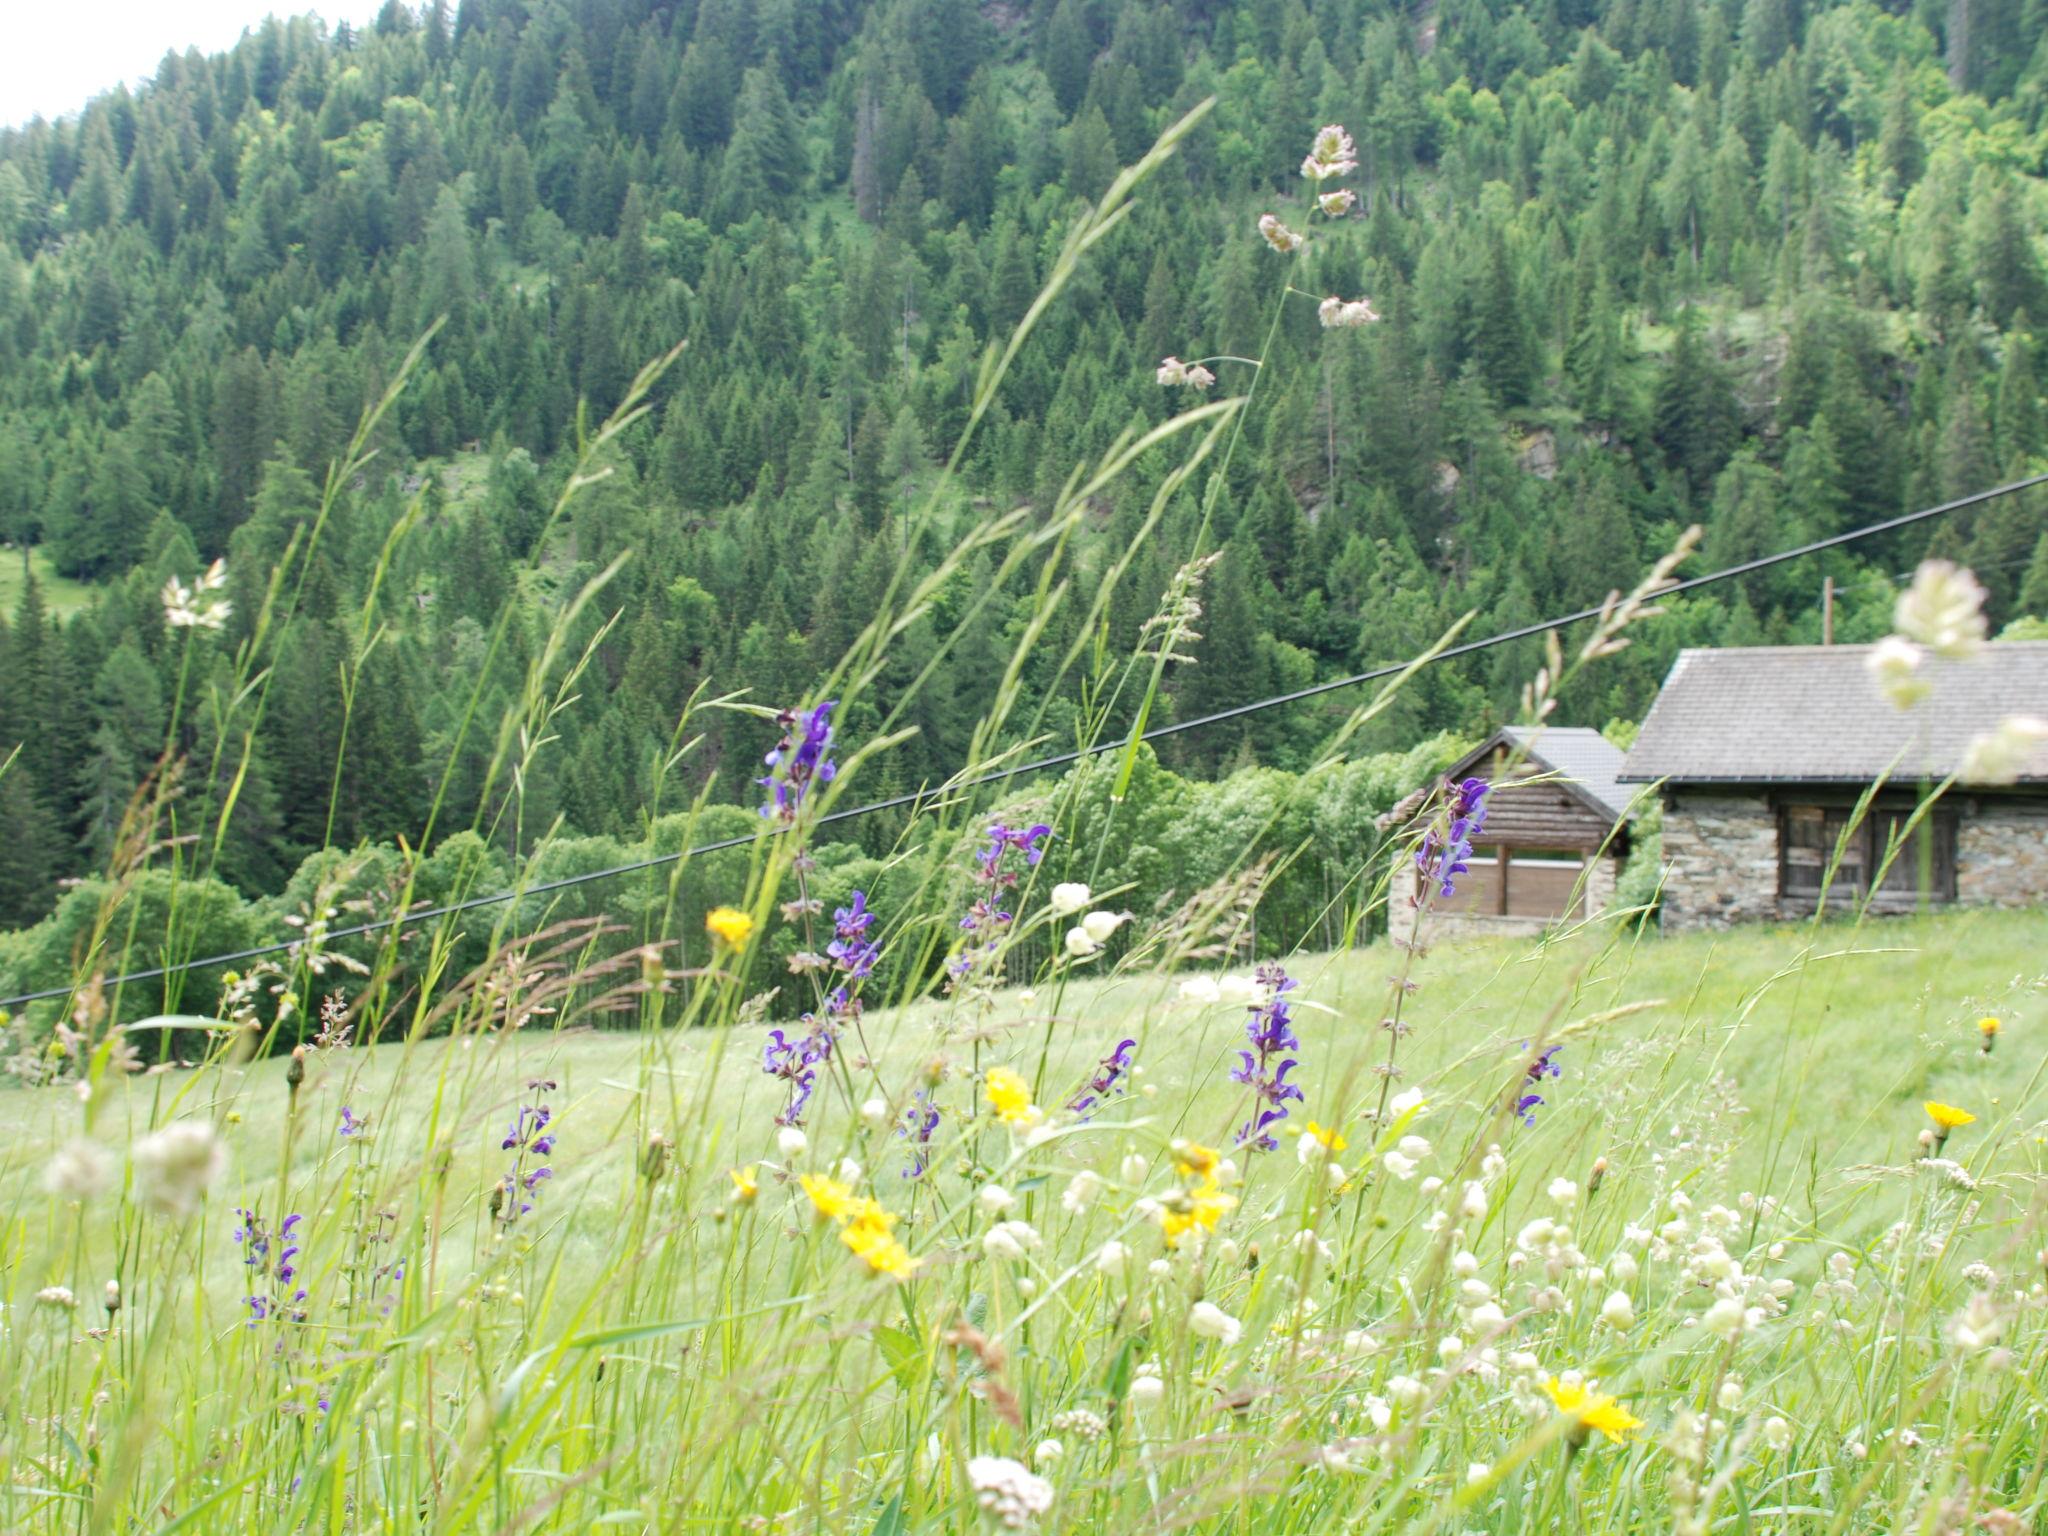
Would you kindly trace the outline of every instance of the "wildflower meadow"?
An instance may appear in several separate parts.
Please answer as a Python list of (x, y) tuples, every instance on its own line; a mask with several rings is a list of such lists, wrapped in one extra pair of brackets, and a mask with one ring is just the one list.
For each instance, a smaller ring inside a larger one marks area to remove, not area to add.
[[(1438, 936), (1488, 816), (1488, 781), (1433, 782), (1398, 858), (1362, 861), (1299, 934), (1261, 908), (1288, 860), (1244, 851), (1201, 891), (1104, 879), (1161, 685), (1203, 623), (1204, 559), (1180, 568), (1128, 656), (1101, 643), (1114, 584), (1072, 585), (1067, 543), (1104, 488), (1143, 477), (1143, 540), (1184, 490), (1208, 510), (1266, 395), (1261, 357), (1164, 357), (1154, 377), (1188, 408), (1075, 470), (1052, 507), (955, 526), (938, 491), (853, 648), (770, 699), (700, 689), (672, 737), (685, 765), (699, 714), (743, 715), (759, 755), (722, 765), (758, 806), (709, 865), (704, 802), (679, 817), (636, 925), (551, 908), (544, 834), (506, 903), (461, 884), (425, 900), (412, 862), (380, 908), (316, 900), (285, 949), (215, 966), (147, 1017), (126, 1005), (126, 973), (195, 962), (178, 897), (225, 821), (234, 775), (167, 757), (127, 812), (103, 906), (63, 996), (33, 1002), (0, 1150), (0, 1526), (11, 1532), (1353, 1532), (2028, 1532), (2048, 1508), (2048, 983), (2038, 911), (1873, 918), (1853, 908), (1747, 933), (1657, 935), (1654, 860), (1636, 897), (1527, 941)], [(898, 798), (902, 833), (859, 886), (838, 878), (832, 828), (872, 796), (914, 723), (923, 673), (886, 692), (876, 682), (922, 613), (991, 568), (1038, 573), (971, 762)], [(1302, 203), (1240, 232), (1264, 260), (1299, 264), (1270, 321), (1314, 314), (1327, 345), (1380, 321), (1370, 299), (1312, 281), (1317, 233), (1354, 201), (1352, 136), (1332, 124), (1307, 145)], [(498, 731), (489, 803), (508, 822), (591, 653), (576, 624), (603, 610), (604, 575), (564, 600), (557, 630), (518, 641), (529, 683)], [(1562, 689), (1630, 644), (1694, 549), (1689, 533), (1531, 669), (1521, 713), (1540, 730)], [(1924, 567), (1877, 670), (1909, 719), (1922, 654), (1965, 657), (1983, 640), (1982, 592), (1954, 566)], [(980, 368), (961, 451), (1035, 324), (1181, 141), (1183, 122), (1072, 223), (1037, 302)], [(1289, 794), (1313, 800), (1460, 626), (1351, 702)], [(266, 702), (262, 628), (193, 706), (226, 756)], [(1072, 739), (1014, 712), (1025, 667), (1056, 666), (1084, 679)], [(167, 623), (201, 646), (240, 587), (215, 568), (163, 593)], [(557, 517), (634, 422), (657, 362), (584, 444)], [(1979, 745), (1972, 770), (1995, 779), (2039, 724), (2019, 720)], [(375, 410), (327, 485), (321, 528), (370, 452)], [(168, 868), (167, 911), (145, 923), (125, 896)], [(908, 547), (945, 527), (953, 551), (913, 580)], [(270, 574), (265, 622), (295, 601), (297, 569)], [(1393, 903), (1413, 909), (1414, 941), (1379, 938)], [(1103, 725), (1136, 698), (1135, 730)]]

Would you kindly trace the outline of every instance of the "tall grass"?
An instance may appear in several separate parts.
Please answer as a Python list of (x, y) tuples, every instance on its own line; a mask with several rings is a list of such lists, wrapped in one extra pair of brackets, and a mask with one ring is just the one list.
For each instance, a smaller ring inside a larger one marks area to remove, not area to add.
[[(2027, 1028), (2043, 979), (2008, 975), (2020, 919), (1920, 921), (1896, 944), (1857, 917), (1715, 950), (1658, 944), (1628, 912), (1578, 924), (1525, 950), (1453, 954), (1357, 947), (1365, 914), (1411, 893), (1379, 867), (1346, 873), (1344, 947), (1250, 975), (1230, 970), (1281, 860), (1243, 860), (1206, 892), (1086, 891), (1137, 757), (1110, 722), (1148, 719), (1200, 606), (1201, 548), (1132, 657), (1107, 655), (1100, 623), (1133, 551), (1119, 551), (1055, 667), (1086, 702), (1074, 747), (1104, 749), (1114, 792), (1083, 820), (1084, 773), (999, 791), (988, 777), (1038, 749), (1045, 721), (1017, 719), (1022, 669), (1073, 595), (1074, 539), (1089, 503), (1122, 476), (1156, 475), (1147, 539), (1175, 493), (1237, 443), (1245, 397), (1203, 403), (1077, 469), (1053, 506), (990, 519), (922, 577), (907, 554), (864, 634), (827, 678), (790, 678), (787, 699), (696, 698), (674, 726), (668, 768), (688, 765), (699, 710), (792, 708), (870, 696), (895, 641), (985, 552), (1002, 583), (1033, 569), (1033, 603), (969, 761), (912, 805), (890, 864), (905, 872), (871, 934), (895, 960), (884, 988), (826, 948), (859, 925), (811, 904), (808, 849), (891, 749), (926, 678), (877, 705), (883, 722), (727, 869), (719, 938), (677, 930), (678, 894), (703, 866), (679, 859), (632, 932), (522, 900), (421, 922), (391, 921), (364, 955), (330, 942), (344, 915), (318, 896), (298, 946), (133, 1027), (108, 979), (156, 955), (195, 959), (177, 904), (158, 935), (120, 897), (145, 870), (203, 875), (217, 856), (306, 560), (367, 458), (387, 398), (372, 408), (223, 688), (202, 696), (222, 758), (193, 774), (170, 754), (137, 803), (42, 1075), (8, 1143), (0, 1525), (31, 1532), (965, 1531), (990, 1522), (1050, 1531), (2029, 1530), (2042, 1503), (2042, 1080)], [(522, 846), (521, 888), (541, 882), (552, 829), (526, 826), (523, 786), (606, 632), (604, 571), (561, 605), (495, 738), (476, 832)], [(1076, 219), (1044, 292), (977, 381), (970, 435), (1031, 329), (1193, 117)], [(794, 1127), (787, 1046), (761, 1023), (777, 986), (837, 1029)], [(1663, 566), (1530, 685), (1528, 717), (1647, 618)], [(1247, 1023), (1299, 1063), (1261, 1151), (1257, 1073), (1234, 1075)], [(580, 444), (557, 518), (647, 406), (665, 359)], [(1311, 794), (1406, 674), (1340, 722), (1298, 793)], [(819, 966), (770, 975), (763, 938), (776, 923), (798, 928)], [(1973, 1108), (1976, 1119), (1923, 1146), (1921, 1095)], [(972, 855), (988, 822), (1048, 828), (1033, 846)], [(356, 667), (380, 639), (374, 581), (359, 619)], [(408, 853), (387, 912), (412, 912), (420, 860)], [(679, 827), (686, 846), (710, 803), (700, 790)], [(2003, 1037), (1975, 1031), (1973, 1009), (2013, 1020)], [(1832, 1061), (1834, 1030), (1854, 1032), (1853, 1068)], [(944, 486), (910, 519), (936, 527)], [(417, 849), (442, 837), (440, 797)]]

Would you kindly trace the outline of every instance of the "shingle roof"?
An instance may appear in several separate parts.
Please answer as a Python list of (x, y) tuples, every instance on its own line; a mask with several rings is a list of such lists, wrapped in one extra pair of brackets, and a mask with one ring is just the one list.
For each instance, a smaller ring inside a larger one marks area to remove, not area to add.
[(1501, 733), (1523, 749), (1533, 765), (1554, 771), (1560, 779), (1589, 795), (1617, 819), (1628, 813), (1635, 795), (1616, 781), (1624, 762), (1624, 753), (1596, 729), (1581, 727), (1547, 727), (1539, 731), (1509, 726)]
[[(1634, 800), (1633, 792), (1617, 783), (1616, 776), (1624, 754), (1595, 729), (1580, 727), (1547, 727), (1539, 731), (1506, 726), (1452, 765), (1448, 776), (1456, 778), (1486, 762), (1503, 740), (1520, 750), (1523, 761), (1516, 778), (1554, 774), (1558, 782), (1591, 802), (1611, 820), (1628, 815)], [(1375, 820), (1382, 829), (1404, 824), (1414, 818), (1436, 786), (1432, 783), (1419, 787)]]
[[(1912, 709), (1901, 711), (1884, 698), (1867, 670), (1868, 645), (1682, 650), (1617, 777), (1625, 784), (1665, 778), (1678, 782), (1868, 782), (1887, 772), (1897, 780), (1944, 775), (1958, 768), (1969, 741), (2011, 714), (2048, 718), (2048, 642), (1995, 642), (1967, 661), (1928, 659), (1921, 669), (1932, 691)], [(2020, 777), (2027, 782), (2048, 782), (2048, 744), (2038, 748)]]

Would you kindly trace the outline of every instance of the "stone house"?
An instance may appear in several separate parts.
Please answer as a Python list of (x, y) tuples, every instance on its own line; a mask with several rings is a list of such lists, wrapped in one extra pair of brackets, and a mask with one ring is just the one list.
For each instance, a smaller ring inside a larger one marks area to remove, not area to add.
[[(1485, 800), (1487, 820), (1453, 898), (1432, 901), (1431, 933), (1436, 937), (1478, 933), (1531, 934), (1566, 919), (1594, 914), (1609, 903), (1629, 842), (1628, 819), (1635, 793), (1616, 783), (1624, 754), (1594, 729), (1551, 726), (1540, 731), (1503, 728), (1451, 767), (1449, 778), (1483, 777), (1493, 784)], [(1393, 839), (1389, 908), (1389, 936), (1404, 943), (1413, 935), (1417, 878), (1413, 858), (1434, 785), (1411, 793), (1377, 821)]]
[(2015, 906), (2048, 901), (2048, 744), (2036, 749), (2015, 783), (1994, 789), (1955, 784), (1914, 824), (1924, 791), (1960, 769), (1970, 742), (2012, 714), (2048, 718), (2048, 642), (1995, 642), (1969, 660), (1924, 662), (1929, 695), (1905, 711), (1885, 699), (1867, 670), (1871, 646), (1766, 647), (1681, 652), (1617, 777), (1625, 785), (1658, 784), (1663, 806), (1663, 924), (1671, 930), (1811, 916), (1820, 903), (1885, 912), (1949, 903)]

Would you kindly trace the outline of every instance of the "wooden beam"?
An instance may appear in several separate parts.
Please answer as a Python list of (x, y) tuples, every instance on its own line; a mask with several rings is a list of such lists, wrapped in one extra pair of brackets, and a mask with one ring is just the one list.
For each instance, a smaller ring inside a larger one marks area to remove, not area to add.
[(1507, 845), (1501, 844), (1496, 847), (1497, 877), (1496, 908), (1497, 915), (1507, 916), (1509, 909), (1508, 884), (1511, 859), (1511, 851)]

